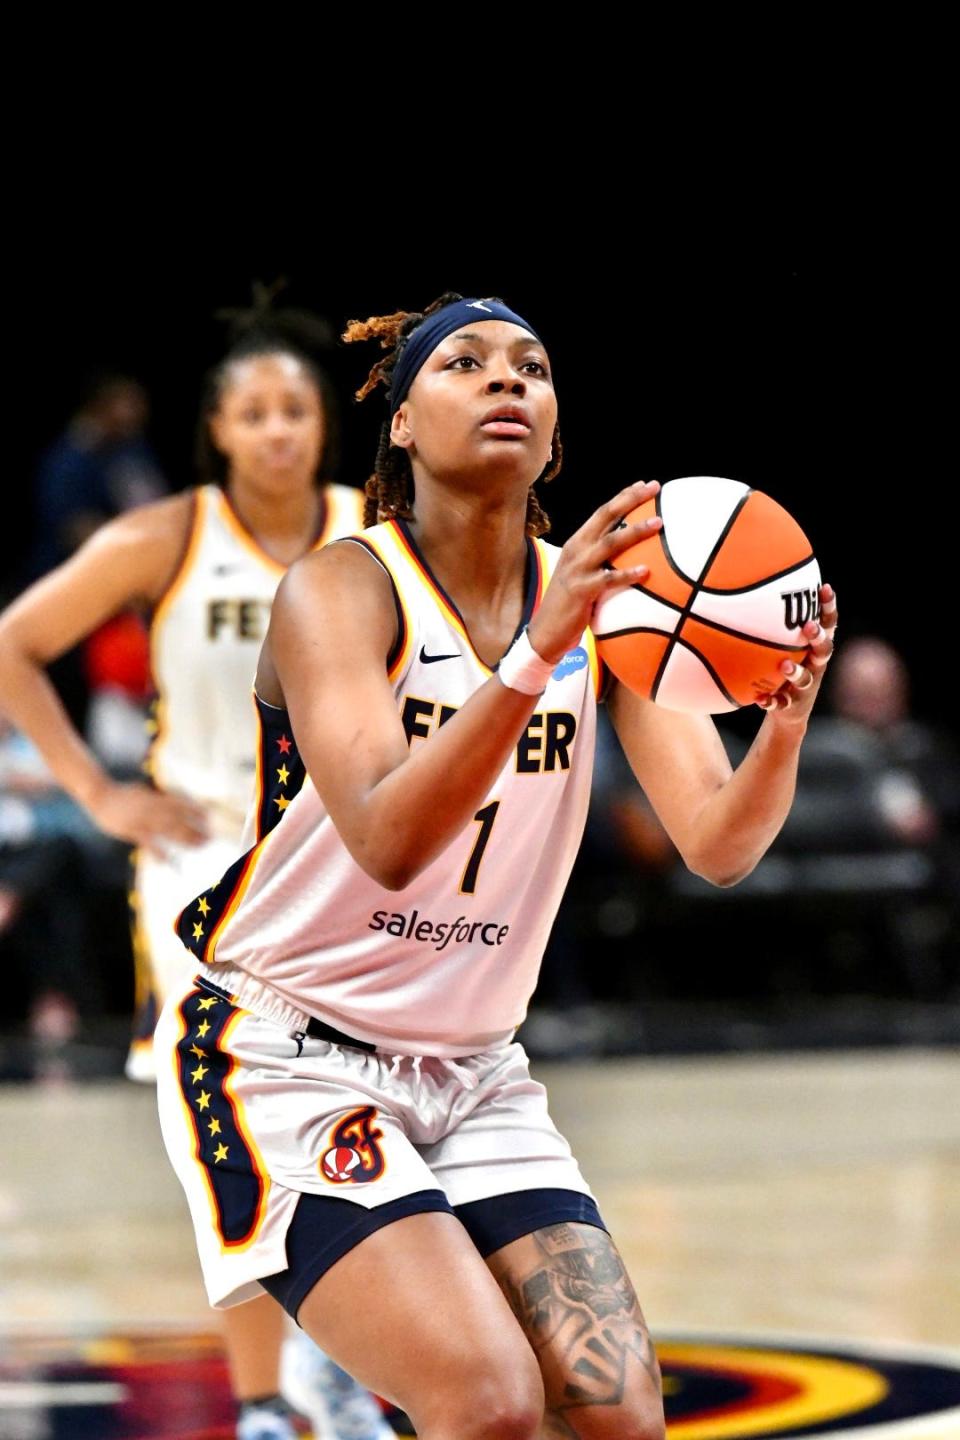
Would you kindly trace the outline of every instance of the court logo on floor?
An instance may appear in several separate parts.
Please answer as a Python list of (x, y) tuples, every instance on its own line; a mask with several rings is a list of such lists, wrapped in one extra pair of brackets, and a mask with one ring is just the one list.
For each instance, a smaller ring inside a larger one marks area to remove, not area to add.
[[(871, 1440), (949, 1439), (960, 1436), (960, 1356), (943, 1352), (736, 1339), (658, 1337), (670, 1440), (797, 1440), (801, 1437)], [(0, 1435), (5, 1440), (196, 1440), (233, 1440), (235, 1411), (218, 1336), (174, 1331), (156, 1334), (6, 1334), (0, 1330)]]
[[(792, 1437), (843, 1437), (854, 1432), (864, 1440), (885, 1440), (917, 1433), (960, 1436), (960, 1357), (943, 1353), (839, 1346), (830, 1344), (717, 1341), (699, 1338), (686, 1340), (660, 1338), (656, 1344), (663, 1374), (665, 1406), (670, 1440), (788, 1440)], [(919, 1424), (934, 1417), (944, 1425), (933, 1430)]]

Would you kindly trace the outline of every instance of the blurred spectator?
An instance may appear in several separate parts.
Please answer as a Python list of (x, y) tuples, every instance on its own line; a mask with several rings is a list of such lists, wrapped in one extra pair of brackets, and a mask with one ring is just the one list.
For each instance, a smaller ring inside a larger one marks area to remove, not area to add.
[(0, 716), (0, 948), (7, 977), (13, 962), (29, 998), (27, 1003), (29, 1033), (43, 1050), (56, 1051), (77, 1032), (80, 995), (87, 987), (82, 971), (84, 916), (84, 846), (101, 844), (99, 836), (83, 811), (53, 782), (44, 761), (31, 742)]
[[(847, 641), (838, 651), (824, 697), (832, 714), (814, 713), (800, 758), (796, 798), (780, 835), (759, 868), (735, 891), (739, 902), (777, 913), (785, 940), (777, 945), (770, 975), (778, 994), (837, 989), (861, 993), (879, 991), (928, 999), (945, 994), (956, 977), (956, 916), (960, 881), (957, 828), (960, 793), (960, 763), (950, 739), (909, 716), (909, 676), (903, 658), (885, 641), (874, 637)], [(704, 901), (695, 884), (678, 875), (676, 886), (689, 899)], [(727, 740), (736, 764), (740, 742)]]
[[(660, 943), (657, 918), (666, 877), (677, 861), (677, 853), (633, 775), (603, 706), (598, 709), (596, 746), (590, 804), (582, 845), (546, 951), (534, 1006), (534, 1021), (524, 1033), (540, 1052), (575, 1054), (602, 1048), (603, 1035), (597, 1034), (589, 1008), (596, 999), (631, 999), (656, 982)], [(635, 958), (641, 933), (644, 957), (641, 975)], [(548, 1034), (542, 1013), (544, 1007), (555, 1007)]]
[(141, 616), (127, 610), (106, 622), (85, 641), (83, 647), (84, 670), (90, 693), (85, 729), (86, 739), (105, 768), (116, 778), (136, 778), (142, 769), (149, 747), (148, 724), (149, 703), (153, 690), (150, 663), (148, 630)]
[(85, 399), (62, 434), (43, 456), (38, 470), (35, 489), (35, 531), (28, 578), (36, 578), (64, 560), (106, 520), (138, 504), (164, 496), (169, 488), (144, 434), (149, 414), (148, 396), (140, 383), (129, 376), (117, 373), (100, 373), (89, 385)]
[(870, 733), (882, 744), (889, 780), (898, 776), (913, 786), (918, 800), (912, 808), (901, 805), (898, 817), (896, 797), (888, 806), (891, 821), (907, 831), (913, 826), (916, 839), (928, 842), (945, 833), (960, 835), (960, 756), (950, 737), (910, 717), (910, 679), (904, 660), (892, 646), (877, 637), (863, 637), (850, 641), (838, 652), (828, 693), (836, 716)]
[[(63, 432), (42, 457), (35, 480), (33, 537), (21, 580), (33, 581), (69, 557), (101, 524), (133, 506), (163, 497), (170, 490), (144, 432), (149, 418), (149, 401), (143, 386), (135, 379), (119, 372), (101, 372), (88, 383), (84, 399)], [(90, 723), (102, 727), (102, 717), (88, 717), (88, 691), (83, 660), (78, 651), (70, 651), (51, 666), (51, 676), (74, 724), (83, 731)]]

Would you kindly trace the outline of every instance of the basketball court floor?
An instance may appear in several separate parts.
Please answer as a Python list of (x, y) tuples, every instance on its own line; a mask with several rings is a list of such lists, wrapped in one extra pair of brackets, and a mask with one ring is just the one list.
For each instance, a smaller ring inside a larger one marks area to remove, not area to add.
[[(661, 1353), (671, 1440), (736, 1440), (740, 1437), (836, 1436), (840, 1440), (960, 1439), (960, 1054), (950, 1050), (899, 1050), (804, 1056), (620, 1061), (535, 1067), (625, 1255)], [(161, 1149), (152, 1092), (119, 1080), (97, 1084), (0, 1087), (0, 1440), (229, 1440), (231, 1412), (216, 1317), (205, 1307), (184, 1200)]]

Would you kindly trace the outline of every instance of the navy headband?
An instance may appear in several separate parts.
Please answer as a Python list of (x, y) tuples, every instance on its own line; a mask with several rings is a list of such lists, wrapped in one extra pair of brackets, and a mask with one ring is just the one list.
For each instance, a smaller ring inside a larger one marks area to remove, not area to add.
[(389, 396), (389, 406), (391, 417), (406, 397), (416, 376), (429, 356), (443, 340), (468, 323), (497, 320), (510, 322), (521, 327), (539, 341), (539, 337), (527, 322), (499, 301), (488, 298), (456, 301), (432, 314), (412, 331), (399, 355), (393, 374)]

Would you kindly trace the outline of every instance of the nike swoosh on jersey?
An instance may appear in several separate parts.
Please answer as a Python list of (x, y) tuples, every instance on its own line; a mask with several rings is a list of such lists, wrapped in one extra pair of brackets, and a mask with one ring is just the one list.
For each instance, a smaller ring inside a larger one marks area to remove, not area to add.
[(421, 646), (419, 658), (421, 663), (428, 664), (459, 657), (462, 652), (455, 652), (447, 654), (428, 655), (424, 646)]

